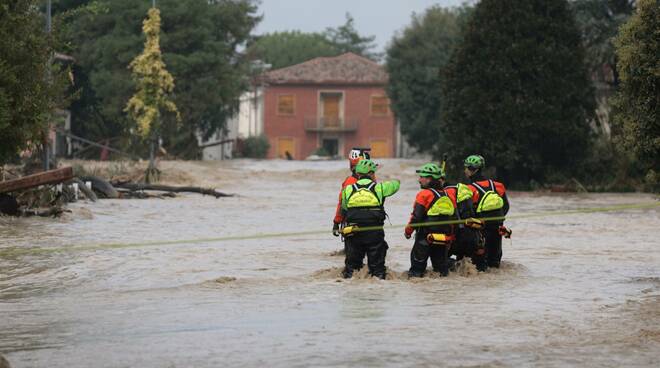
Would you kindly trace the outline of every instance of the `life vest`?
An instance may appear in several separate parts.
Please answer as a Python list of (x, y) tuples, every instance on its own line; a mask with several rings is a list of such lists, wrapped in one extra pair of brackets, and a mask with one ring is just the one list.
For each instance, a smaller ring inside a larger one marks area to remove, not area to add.
[[(457, 214), (454, 204), (450, 197), (443, 191), (439, 191), (432, 188), (428, 188), (434, 195), (434, 199), (426, 213), (427, 217), (425, 222), (440, 222), (455, 219), (455, 215)], [(449, 234), (452, 230), (452, 226), (449, 224), (439, 224), (437, 225), (433, 225), (422, 227), (427, 233), (442, 233)]]
[(444, 216), (452, 216), (455, 212), (455, 208), (453, 203), (449, 197), (444, 191), (440, 192), (433, 188), (429, 188), (434, 194), (435, 198), (431, 205), (427, 211), (427, 217)]
[(468, 185), (460, 183), (455, 185), (445, 186), (444, 189), (454, 189), (456, 193), (456, 204), (459, 208), (461, 203), (467, 200), (472, 199), (474, 193), (470, 189)]
[(477, 214), (494, 211), (500, 210), (504, 206), (504, 202), (503, 198), (499, 195), (495, 188), (493, 181), (489, 179), (489, 187), (484, 187), (476, 182), (472, 183), (472, 184), (480, 193), (479, 201), (476, 205), (476, 210)]
[(346, 200), (347, 215), (346, 216), (346, 222), (350, 224), (354, 224), (366, 226), (383, 225), (386, 215), (384, 209), (384, 198), (379, 197), (375, 189), (377, 183), (372, 181), (366, 184), (355, 183), (351, 185), (352, 190)]

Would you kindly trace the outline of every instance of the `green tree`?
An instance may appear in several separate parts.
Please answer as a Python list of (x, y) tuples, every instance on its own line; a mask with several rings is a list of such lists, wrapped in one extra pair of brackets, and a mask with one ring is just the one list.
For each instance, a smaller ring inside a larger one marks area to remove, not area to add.
[(531, 179), (538, 181), (552, 179), (572, 171), (589, 150), (590, 138), (589, 120), (593, 117), (594, 105), (593, 91), (589, 80), (579, 31), (567, 2), (562, 0), (483, 0), (476, 5), (467, 27), (463, 42), (453, 54), (446, 70), (446, 81), (443, 87), (443, 129), (446, 133), (448, 150), (457, 159), (471, 153), (481, 153), (497, 171), (497, 175), (509, 183), (527, 185)]
[(660, 120), (658, 116), (658, 105), (660, 101), (660, 47), (658, 41), (660, 37), (660, 7), (657, 0), (638, 0), (636, 13), (621, 27), (615, 42), (621, 85), (615, 101), (616, 113), (615, 118), (622, 131), (621, 139), (625, 148), (631, 150), (647, 174), (647, 181), (657, 192), (659, 179), (657, 175), (660, 171)]
[[(56, 44), (56, 37), (46, 34), (44, 17), (39, 11), (37, 0), (17, 0), (0, 2), (0, 165), (14, 158), (23, 149), (35, 147), (42, 139), (51, 117), (51, 112), (63, 102), (65, 83), (63, 70), (50, 62)], [(58, 29), (54, 29), (54, 35)]]
[(446, 65), (453, 50), (459, 42), (461, 25), (465, 22), (470, 9), (466, 7), (451, 9), (433, 6), (420, 15), (413, 14), (411, 24), (393, 38), (387, 51), (385, 67), (389, 75), (389, 83), (386, 90), (391, 100), (391, 107), (401, 125), (401, 130), (410, 145), (422, 152), (433, 152), (441, 149), (444, 144), (444, 137), (440, 128), (440, 107), (441, 103), (440, 90), (443, 80), (440, 71)]
[(354, 19), (347, 13), (346, 23), (336, 28), (329, 27), (322, 33), (305, 33), (296, 30), (270, 33), (255, 37), (248, 49), (247, 54), (251, 60), (260, 60), (266, 64), (270, 64), (272, 69), (277, 69), (301, 63), (317, 57), (327, 57), (336, 56), (348, 52), (352, 52), (376, 61), (380, 58), (380, 54), (373, 52), (375, 36), (364, 37), (359, 34), (354, 26)]
[(601, 132), (599, 139), (601, 145), (611, 145), (611, 106), (610, 99), (619, 83), (619, 75), (616, 64), (616, 57), (613, 42), (619, 27), (631, 16), (634, 6), (635, 0), (579, 0), (571, 3), (576, 20), (581, 31), (583, 43), (585, 50), (585, 61), (589, 69), (592, 82), (595, 88), (595, 95), (597, 106), (595, 126), (597, 132)]
[[(163, 22), (160, 41), (164, 61), (177, 83), (173, 100), (181, 113), (181, 125), (172, 117), (163, 117), (161, 131), (165, 147), (170, 153), (193, 159), (199, 154), (196, 135), (199, 131), (208, 137), (225, 124), (225, 120), (238, 109), (238, 98), (246, 87), (248, 62), (238, 51), (250, 37), (250, 33), (260, 18), (256, 14), (257, 8), (253, 0), (159, 0), (158, 4)], [(74, 6), (82, 3), (85, 9), (67, 22), (69, 39), (84, 80), (89, 81), (89, 85), (83, 87), (81, 103), (74, 106), (74, 125), (97, 126), (84, 129), (89, 133), (104, 134), (87, 138), (100, 139), (121, 136), (126, 145), (130, 144), (134, 151), (145, 153), (137, 138), (131, 138), (129, 131), (131, 124), (124, 110), (125, 104), (136, 89), (127, 66), (142, 49), (140, 30), (142, 18), (152, 2), (128, 0), (109, 0), (83, 1), (69, 0)]]
[(371, 59), (377, 61), (381, 58), (381, 54), (374, 51), (376, 45), (374, 42), (376, 36), (361, 36), (354, 26), (354, 20), (350, 13), (346, 13), (346, 22), (342, 25), (335, 28), (330, 27), (326, 28), (325, 35), (328, 40), (342, 53), (351, 52)]
[(305, 33), (298, 31), (284, 31), (282, 32), (275, 32), (256, 37), (255, 41), (251, 45), (248, 49), (249, 57), (254, 60), (260, 60), (267, 64), (270, 64), (272, 69), (277, 69), (296, 64), (309, 60), (316, 57), (333, 56), (339, 55), (340, 51), (322, 34), (318, 33)]
[(585, 61), (593, 76), (599, 80), (615, 87), (618, 83), (618, 76), (616, 64), (616, 57), (613, 42), (619, 28), (630, 16), (633, 12), (635, 0), (579, 0), (571, 3), (577, 23), (581, 31), (585, 50)]

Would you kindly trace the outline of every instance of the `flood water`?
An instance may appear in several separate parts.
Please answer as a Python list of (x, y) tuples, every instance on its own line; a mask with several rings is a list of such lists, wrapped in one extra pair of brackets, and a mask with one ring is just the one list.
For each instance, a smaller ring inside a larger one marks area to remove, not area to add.
[[(506, 223), (513, 229), (513, 240), (504, 240), (503, 268), (485, 273), (451, 273), (448, 278), (429, 277), (411, 282), (400, 275), (408, 269), (412, 240), (404, 239), (401, 227), (387, 228), (389, 281), (361, 278), (345, 281), (339, 278), (344, 258), (332, 254), (343, 246), (330, 232), (340, 183), (347, 174), (346, 161), (323, 162), (241, 161), (209, 163), (185, 163), (194, 173), (198, 183), (240, 196), (216, 199), (189, 193), (170, 199), (83, 201), (70, 205), (71, 212), (58, 219), (25, 218), (19, 219), (0, 218), (0, 351), (14, 367), (197, 367), (252, 366), (300, 367), (313, 366), (454, 366), (458, 367), (581, 366), (593, 367), (658, 366), (660, 354), (660, 208), (544, 217), (517, 218)], [(510, 192), (511, 215), (657, 201), (654, 196), (643, 194), (554, 194)], [(419, 161), (385, 160), (378, 179), (401, 178), (403, 188), (385, 203), (393, 226), (406, 223), (418, 185), (413, 170)], [(304, 232), (317, 230), (321, 233), (267, 238), (199, 241), (204, 239), (265, 233)]]

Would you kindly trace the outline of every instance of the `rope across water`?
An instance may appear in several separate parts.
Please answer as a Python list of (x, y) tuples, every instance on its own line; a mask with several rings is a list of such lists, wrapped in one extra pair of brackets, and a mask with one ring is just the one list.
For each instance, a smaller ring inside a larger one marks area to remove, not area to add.
[[(14, 256), (25, 254), (102, 250), (129, 248), (136, 248), (152, 246), (162, 246), (182, 244), (213, 243), (240, 240), (249, 240), (271, 238), (291, 237), (291, 238), (309, 235), (329, 234), (327, 228), (322, 230), (281, 232), (226, 236), (172, 240), (158, 240), (142, 242), (124, 243), (105, 243), (47, 247), (17, 247), (0, 249), (0, 256)], [(537, 212), (525, 214), (498, 217), (478, 218), (482, 220), (511, 220), (571, 215), (646, 209), (660, 207), (660, 202), (640, 204), (630, 204), (602, 207), (585, 208), (570, 210), (561, 210)], [(464, 219), (413, 224), (412, 227), (432, 226), (465, 223)], [(405, 224), (367, 227), (362, 227), (354, 231), (363, 231), (404, 228)]]

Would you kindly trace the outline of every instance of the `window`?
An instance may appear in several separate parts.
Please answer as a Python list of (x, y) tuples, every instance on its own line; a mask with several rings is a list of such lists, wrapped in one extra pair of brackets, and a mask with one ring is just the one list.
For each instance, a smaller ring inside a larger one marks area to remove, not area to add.
[(379, 96), (373, 95), (375, 96), (371, 96), (371, 116), (389, 116), (389, 99), (385, 96)]
[(277, 105), (277, 115), (295, 115), (295, 95), (291, 94), (283, 94), (278, 96)]

